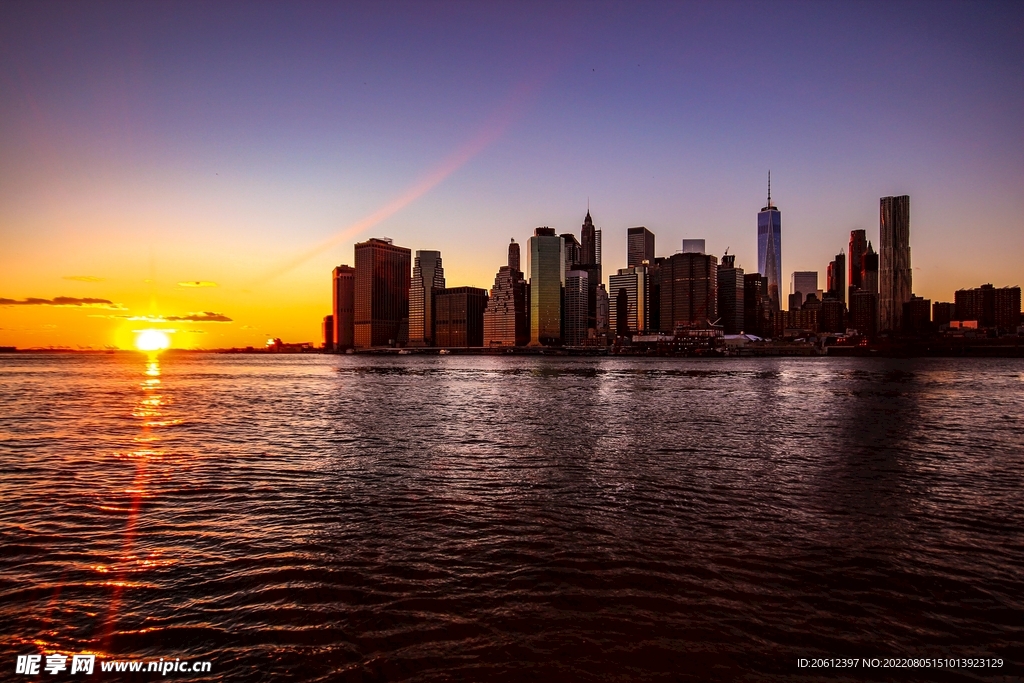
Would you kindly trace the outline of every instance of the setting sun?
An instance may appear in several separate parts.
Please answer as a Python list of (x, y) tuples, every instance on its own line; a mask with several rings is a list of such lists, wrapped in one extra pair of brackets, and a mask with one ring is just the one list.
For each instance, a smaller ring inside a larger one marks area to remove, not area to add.
[(163, 331), (154, 329), (147, 329), (139, 332), (136, 338), (135, 343), (137, 349), (145, 352), (160, 351), (169, 348), (170, 344), (170, 339), (167, 333)]

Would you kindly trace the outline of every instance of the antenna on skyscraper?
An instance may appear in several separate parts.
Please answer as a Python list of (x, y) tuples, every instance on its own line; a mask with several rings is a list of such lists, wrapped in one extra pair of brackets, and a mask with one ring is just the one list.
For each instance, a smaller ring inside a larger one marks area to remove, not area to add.
[(770, 170), (769, 168), (768, 175), (768, 200), (767, 204), (770, 208), (771, 207), (770, 176)]

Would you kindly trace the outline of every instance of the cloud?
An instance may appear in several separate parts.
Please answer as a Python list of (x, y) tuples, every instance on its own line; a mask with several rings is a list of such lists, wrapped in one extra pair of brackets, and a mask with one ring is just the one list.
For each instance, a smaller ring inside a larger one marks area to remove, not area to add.
[(179, 282), (178, 287), (195, 288), (216, 287), (219, 285), (215, 282), (209, 281), (187, 281), (183, 282)]
[(103, 282), (106, 279), (100, 277), (84, 275), (74, 275), (72, 276), (62, 276), (64, 280), (93, 283)]
[(54, 299), (48, 299), (29, 297), (22, 300), (17, 300), (4, 298), (0, 298), (0, 306), (30, 306), (34, 305), (64, 307), (89, 307), (106, 308), (116, 310), (122, 310), (125, 308), (120, 304), (116, 304), (107, 299), (94, 298), (55, 297)]
[(192, 313), (180, 316), (126, 316), (127, 320), (157, 323), (174, 322), (197, 322), (230, 323), (234, 320), (224, 314), (207, 311), (206, 312)]

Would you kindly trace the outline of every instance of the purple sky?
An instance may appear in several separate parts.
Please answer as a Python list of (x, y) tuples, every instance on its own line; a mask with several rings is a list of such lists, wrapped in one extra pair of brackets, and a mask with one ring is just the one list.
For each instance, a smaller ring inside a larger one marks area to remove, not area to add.
[[(765, 3), (633, 4), (553, 3), (163, 3), (4, 3), (0, 17), (0, 297), (104, 296), (136, 309), (224, 311), (238, 324), (207, 335), (209, 345), (265, 334), (316, 340), (320, 316), (329, 311), (329, 268), (352, 261), (352, 243), (383, 234), (412, 249), (441, 249), (449, 284), (490, 287), (510, 236), (524, 242), (539, 224), (578, 232), (589, 199), (595, 222), (604, 232), (605, 275), (625, 265), (625, 228), (644, 224), (656, 233), (658, 255), (672, 254), (685, 236), (705, 238), (711, 254), (729, 249), (749, 272), (756, 268), (756, 213), (765, 201), (765, 174), (772, 169), (773, 198), (782, 211), (785, 284), (793, 270), (823, 270), (857, 227), (877, 241), (879, 196), (910, 193), (914, 290), (931, 299), (951, 300), (955, 288), (1024, 283), (1024, 3)], [(179, 295), (166, 288), (181, 280), (210, 280), (220, 285)], [(350, 227), (389, 205), (382, 220), (358, 233)], [(69, 275), (94, 275), (100, 283), (68, 282)]]

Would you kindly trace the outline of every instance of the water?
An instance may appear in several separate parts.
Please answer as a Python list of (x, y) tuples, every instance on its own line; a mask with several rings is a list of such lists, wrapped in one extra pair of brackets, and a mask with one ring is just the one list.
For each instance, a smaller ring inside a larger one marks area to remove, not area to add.
[(13, 675), (15, 653), (90, 651), (103, 657), (210, 660), (209, 680), (786, 680), (813, 676), (796, 667), (797, 657), (1000, 657), (1002, 669), (909, 672), (927, 680), (986, 680), (1024, 672), (1024, 364), (1019, 360), (743, 359), (723, 360), (422, 356), (384, 357), (166, 355), (151, 362), (137, 354), (102, 355), (0, 356), (0, 679)]

